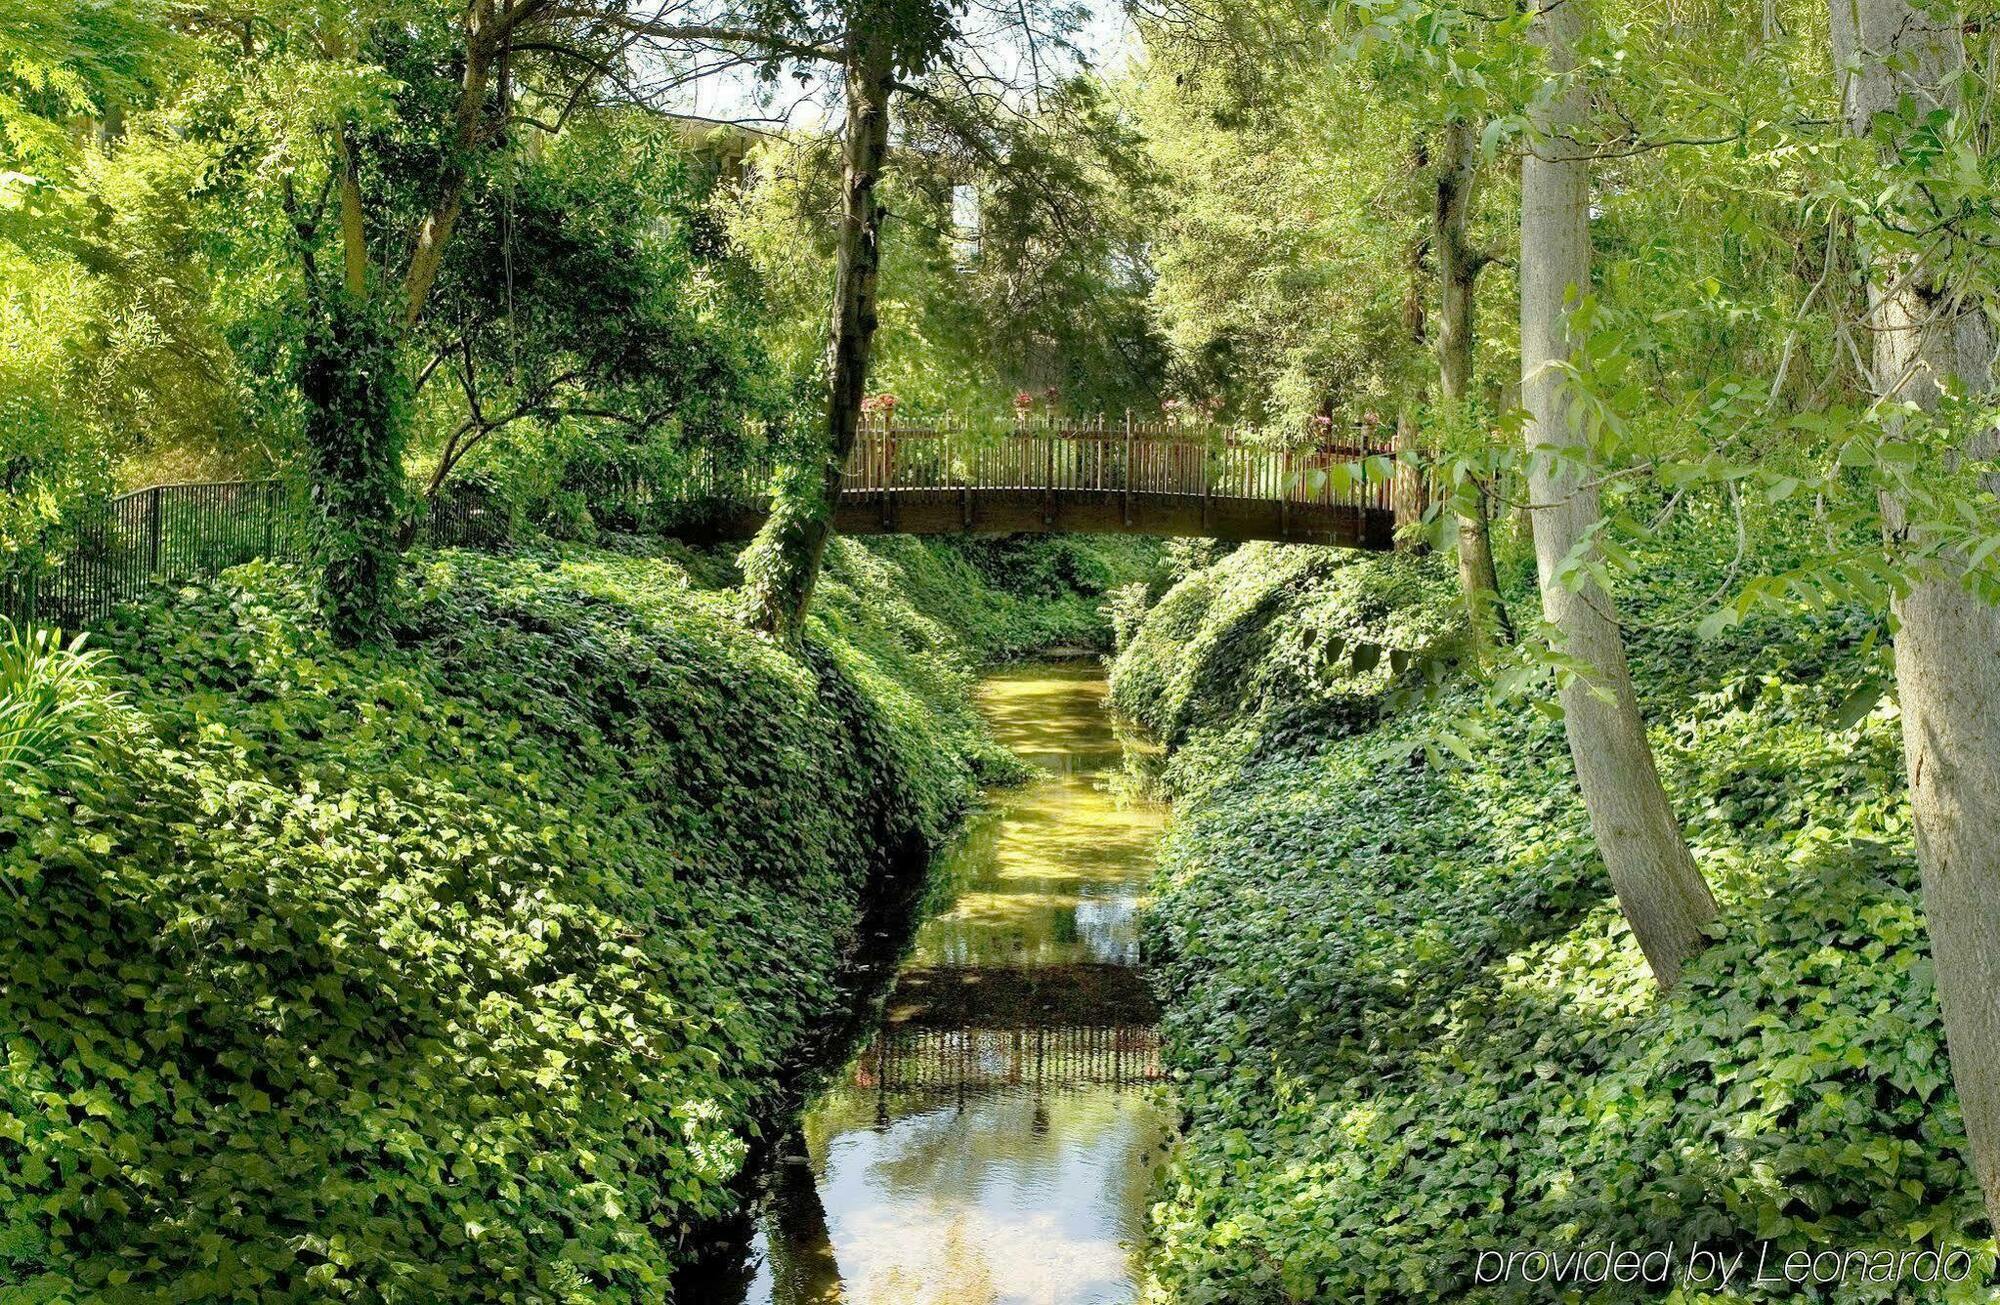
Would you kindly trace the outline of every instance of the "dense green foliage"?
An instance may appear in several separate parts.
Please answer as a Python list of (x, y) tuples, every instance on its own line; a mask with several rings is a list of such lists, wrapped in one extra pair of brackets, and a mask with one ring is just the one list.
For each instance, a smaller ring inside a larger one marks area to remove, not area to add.
[[(1421, 649), (1452, 626), (1433, 564), (1242, 552), (1186, 579), (1159, 603), (1114, 669), (1115, 701), (1172, 738), (1165, 780), (1180, 802), (1148, 931), (1187, 1132), (1156, 1219), (1163, 1298), (1199, 1302), (1478, 1299), (1477, 1252), (1496, 1248), (1709, 1247), (1799, 1249), (1970, 1245), (1990, 1269), (1992, 1244), (1966, 1167), (1929, 972), (1892, 707), (1840, 729), (1839, 704), (1873, 668), (1858, 653), (1868, 624), (1839, 611), (1811, 622), (1769, 622), (1718, 645), (1696, 638), (1688, 595), (1713, 584), (1690, 529), (1652, 559), (1670, 581), (1631, 595), (1633, 655), (1669, 787), (1725, 910), (1717, 938), (1671, 996), (1659, 997), (1602, 877), (1557, 724), (1520, 704), (1504, 710), (1473, 759), (1440, 767), (1403, 744), (1480, 708), (1466, 688), (1411, 702), (1383, 695), (1383, 673), (1328, 668), (1310, 652), (1316, 638)], [(1891, 1299), (1890, 1290), (1852, 1284), (1840, 1299)]]
[(1107, 604), (1111, 594), (1120, 587), (1151, 582), (1160, 572), (1160, 545), (1155, 539), (1124, 536), (1029, 536), (944, 538), (938, 540), (890, 539), (871, 541), (869, 551), (898, 565), (905, 591), (914, 606), (961, 630), (988, 660), (1000, 661), (1060, 648), (1110, 651), (1112, 634)]
[[(17, 1299), (117, 1299), (658, 1300), (690, 1229), (728, 1208), (747, 1141), (838, 1004), (835, 981), (871, 884), (915, 871), (998, 758), (968, 703), (983, 602), (1026, 628), (1020, 600), (986, 593), (963, 560), (910, 543), (877, 551), (837, 540), (803, 663), (748, 634), (733, 620), (727, 561), (675, 549), (421, 554), (389, 647), (349, 652), (331, 643), (301, 574), (259, 563), (135, 608), (103, 636), (118, 665), (77, 665), (63, 694), (91, 702), (102, 727), (43, 740), (40, 762), (0, 771), (0, 1039), (0, 1279)], [(932, 610), (921, 596), (957, 588), (956, 606)]]
[(1402, 654), (1431, 650), (1457, 635), (1451, 582), (1435, 558), (1392, 557), (1361, 567), (1340, 551), (1253, 543), (1183, 578), (1149, 611), (1131, 639), (1114, 688), (1114, 705), (1165, 743), (1179, 747), (1198, 728), (1248, 716), (1277, 727), (1282, 739), (1307, 731), (1344, 733), (1372, 718), (1378, 695)]
[[(1167, 359), (1147, 303), (1152, 279), (1143, 248), (1148, 210), (1157, 198), (1152, 164), (1100, 85), (1083, 80), (1052, 90), (1035, 113), (1016, 118), (967, 97), (910, 98), (899, 106), (904, 138), (885, 179), (881, 322), (870, 367), (871, 389), (896, 395), (908, 411), (1005, 414), (1017, 392), (1028, 392), (1040, 407), (1080, 413), (1151, 412), (1159, 404)], [(825, 350), (826, 288), (831, 277), (840, 174), (835, 141), (773, 140), (757, 152), (754, 184), (721, 208), (728, 231), (767, 296), (762, 333), (771, 354), (795, 374), (811, 372)]]

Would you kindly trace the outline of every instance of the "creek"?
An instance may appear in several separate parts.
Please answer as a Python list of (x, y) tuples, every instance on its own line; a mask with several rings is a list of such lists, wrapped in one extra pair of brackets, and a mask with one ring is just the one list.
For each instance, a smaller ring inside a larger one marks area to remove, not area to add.
[(1025, 786), (996, 790), (934, 873), (936, 911), (922, 923), (888, 993), (872, 1036), (772, 1157), (740, 1298), (747, 1305), (1112, 1305), (1137, 1299), (1144, 1270), (1138, 1248), (1171, 1121), (1151, 1085), (1159, 1079), (1157, 1011), (1139, 968), (1137, 923), (1165, 811), (1127, 790), (1122, 743), (1106, 710), (1104, 672), (1091, 662), (1011, 667), (983, 679), (977, 704), (999, 740), (1036, 771)]

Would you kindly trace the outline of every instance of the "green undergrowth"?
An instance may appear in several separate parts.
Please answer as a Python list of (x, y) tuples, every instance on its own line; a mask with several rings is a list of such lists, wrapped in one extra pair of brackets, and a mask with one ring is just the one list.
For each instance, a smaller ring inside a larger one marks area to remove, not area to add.
[[(1694, 1246), (1747, 1255), (1726, 1299), (1985, 1299), (1920, 1281), (1742, 1285), (1768, 1242), (1768, 1274), (1792, 1251), (1969, 1247), (1984, 1280), (1993, 1246), (1966, 1166), (1927, 957), (1892, 705), (1843, 730), (1837, 707), (1867, 671), (1857, 653), (1870, 623), (1840, 612), (1735, 630), (1720, 644), (1695, 637), (1701, 594), (1716, 587), (1697, 541), (1667, 541), (1653, 571), (1664, 579), (1626, 595), (1630, 649), (1667, 785), (1724, 911), (1713, 942), (1670, 997), (1658, 996), (1606, 884), (1574, 786), (1561, 728), (1525, 705), (1505, 711), (1472, 761), (1443, 768), (1396, 746), (1479, 710), (1464, 687), (1392, 710), (1381, 693), (1388, 674), (1312, 651), (1361, 643), (1446, 656), (1458, 616), (1443, 562), (1246, 549), (1182, 581), (1156, 605), (1114, 668), (1113, 701), (1170, 742), (1162, 781), (1178, 802), (1146, 930), (1186, 1132), (1153, 1215), (1159, 1299), (1186, 1302), (1711, 1298), (1680, 1275)], [(1561, 1292), (1546, 1282), (1481, 1283), (1480, 1251), (1677, 1248), (1674, 1283)]]
[(898, 570), (902, 595), (915, 608), (948, 628), (961, 631), (984, 660), (998, 662), (1056, 650), (1112, 651), (1112, 628), (1108, 607), (1113, 592), (1122, 587), (1156, 581), (1162, 567), (1160, 541), (1137, 536), (1021, 535), (919, 538), (890, 536), (864, 541), (867, 553)]
[(968, 706), (970, 677), (997, 644), (964, 616), (1016, 600), (965, 594), (955, 609), (926, 597), (966, 563), (948, 555), (835, 541), (802, 661), (745, 632), (734, 619), (727, 562), (674, 549), (419, 554), (393, 646), (357, 652), (330, 645), (299, 572), (257, 563), (129, 610), (99, 641), (115, 660), (81, 668), (94, 711), (35, 764), (0, 769), (0, 1300), (620, 1301), (664, 1299), (690, 1233), (727, 1209), (748, 1142), (796, 1070), (793, 1054), (840, 1007), (835, 979), (874, 880), (944, 839), (981, 782), (1006, 767)]

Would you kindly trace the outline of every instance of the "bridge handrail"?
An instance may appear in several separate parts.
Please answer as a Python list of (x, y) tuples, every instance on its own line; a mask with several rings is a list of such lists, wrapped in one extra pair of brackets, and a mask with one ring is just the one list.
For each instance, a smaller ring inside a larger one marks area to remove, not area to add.
[[(1368, 442), (1325, 439), (1301, 446), (1248, 440), (1236, 432), (1158, 422), (1111, 423), (1099, 418), (1078, 421), (1025, 423), (995, 432), (943, 420), (924, 422), (871, 422), (864, 424), (842, 474), (842, 496), (885, 492), (988, 490), (1123, 493), (1292, 503), (1307, 506), (1392, 509), (1393, 487), (1384, 462), (1393, 450)], [(1370, 474), (1337, 474), (1333, 468), (1377, 460)]]

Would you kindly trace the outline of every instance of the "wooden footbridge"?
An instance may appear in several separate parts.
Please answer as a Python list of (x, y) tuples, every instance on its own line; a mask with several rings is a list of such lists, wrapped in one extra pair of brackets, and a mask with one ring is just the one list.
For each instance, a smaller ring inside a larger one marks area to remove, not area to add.
[[(844, 470), (834, 526), (842, 534), (1053, 533), (1117, 533), (1329, 544), (1376, 550), (1390, 548), (1396, 520), (1389, 448), (1325, 441), (1304, 447), (1255, 443), (1223, 433), (1160, 422), (1098, 420), (1025, 423), (997, 432), (972, 430), (958, 423), (871, 423), (862, 432)], [(748, 538), (764, 522), (766, 505), (754, 499), (729, 512), (722, 531), (726, 536)]]

